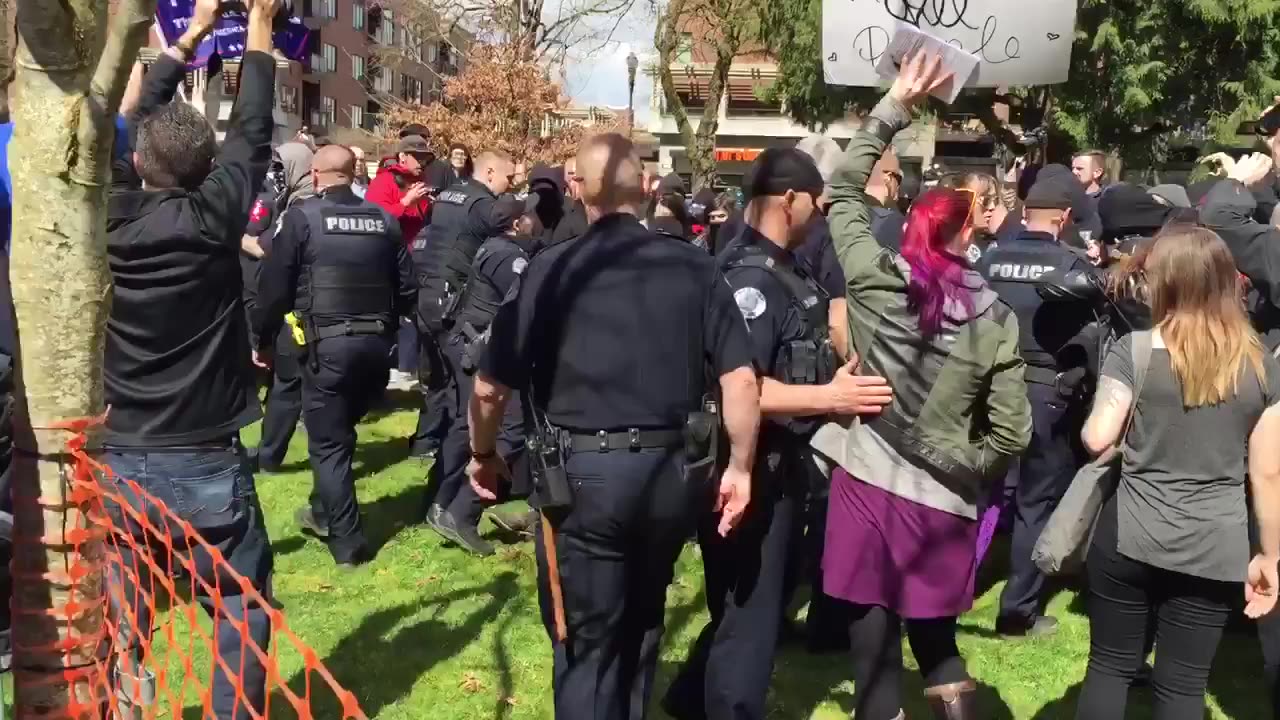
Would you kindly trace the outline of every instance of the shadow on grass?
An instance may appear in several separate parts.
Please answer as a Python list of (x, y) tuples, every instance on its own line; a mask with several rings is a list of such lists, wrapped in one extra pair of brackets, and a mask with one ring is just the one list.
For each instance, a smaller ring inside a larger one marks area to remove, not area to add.
[[(359, 627), (342, 639), (322, 662), (338, 682), (357, 697), (366, 716), (375, 719), (384, 707), (398, 702), (408, 695), (416, 683), (436, 666), (459, 654), (478, 638), (486, 626), (495, 621), (519, 590), (515, 573), (504, 572), (488, 583), (458, 590), (444, 595), (381, 610), (364, 618)], [(300, 696), (311, 687), (311, 717), (336, 719), (344, 717), (342, 706), (317, 675), (302, 669), (289, 680), (288, 687)], [(496, 635), (495, 659), (498, 663), (504, 698), (514, 693), (508, 653), (503, 639), (507, 633), (501, 631)], [(480, 605), (460, 620), (442, 618), (455, 605)], [(272, 697), (272, 706), (290, 707), (281, 690)], [(412, 624), (397, 628), (405, 619), (425, 612), (431, 616)], [(494, 718), (506, 718), (502, 699)]]
[[(372, 441), (362, 440), (357, 443), (353, 456), (353, 470), (357, 480), (365, 479), (407, 460), (409, 453), (409, 440), (399, 436)], [(424, 478), (426, 470), (424, 466), (423, 472)]]
[(361, 504), (362, 527), (370, 549), (376, 553), (407, 527), (421, 521), (424, 515), (424, 485), (407, 486), (394, 494), (383, 496), (371, 502)]
[(399, 411), (415, 411), (423, 408), (424, 399), (423, 393), (416, 389), (408, 390), (399, 390), (388, 388), (382, 396), (370, 409), (363, 422), (372, 422)]

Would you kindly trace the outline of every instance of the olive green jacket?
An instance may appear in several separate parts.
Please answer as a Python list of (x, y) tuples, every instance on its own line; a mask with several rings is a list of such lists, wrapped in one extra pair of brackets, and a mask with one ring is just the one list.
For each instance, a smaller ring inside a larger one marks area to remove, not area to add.
[(911, 269), (901, 255), (878, 244), (871, 231), (869, 201), (865, 191), (870, 172), (894, 134), (909, 123), (909, 113), (888, 97), (878, 105), (866, 127), (853, 138), (831, 182), (829, 221), (835, 249), (846, 279), (850, 342), (861, 361), (860, 374), (885, 376), (894, 390), (894, 402), (878, 417), (822, 428), (813, 446), (860, 479), (926, 506), (970, 517), (992, 481), (1004, 475), (1009, 458), (1023, 453), (1031, 437), (1031, 419), (1018, 344), (1017, 318), (974, 270), (964, 272), (964, 298), (945, 303), (943, 328), (933, 337), (924, 340), (915, 310), (908, 307), (907, 290)]

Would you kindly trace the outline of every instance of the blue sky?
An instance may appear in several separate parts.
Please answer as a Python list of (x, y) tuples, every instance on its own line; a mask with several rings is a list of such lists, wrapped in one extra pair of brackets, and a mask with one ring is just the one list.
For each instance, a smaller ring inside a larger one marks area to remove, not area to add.
[[(641, 61), (641, 70), (637, 73), (635, 103), (638, 125), (643, 125), (648, 120), (652, 80), (644, 75), (644, 66), (653, 60), (653, 21), (644, 17), (633, 17), (624, 21), (614, 34), (612, 44), (585, 58), (571, 52), (566, 64), (565, 89), (577, 105), (604, 106), (625, 109), (628, 101), (626, 57), (633, 50)], [(644, 13), (638, 9), (632, 15), (640, 16)]]

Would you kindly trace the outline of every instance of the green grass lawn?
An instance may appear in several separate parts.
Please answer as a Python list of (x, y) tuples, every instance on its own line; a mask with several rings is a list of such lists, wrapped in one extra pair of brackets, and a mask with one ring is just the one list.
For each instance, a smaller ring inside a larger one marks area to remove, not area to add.
[[(426, 467), (404, 458), (404, 439), (411, 433), (416, 416), (407, 410), (373, 415), (361, 428), (355, 464), (366, 533), (381, 549), (375, 562), (348, 574), (336, 570), (324, 546), (301, 535), (291, 516), (305, 502), (312, 482), (301, 430), (295, 438), (283, 473), (259, 475), (258, 488), (276, 553), (275, 590), (291, 628), (359, 701), (368, 717), (382, 720), (441, 719), (526, 720), (552, 718), (549, 645), (538, 617), (532, 544), (500, 545), (498, 555), (482, 561), (443, 545), (435, 533), (412, 523), (420, 512)], [(1066, 590), (1055, 595), (1050, 610), (1064, 621), (1060, 633), (1050, 640), (1006, 642), (991, 634), (1000, 585), (985, 590), (973, 611), (962, 619), (960, 645), (974, 676), (984, 685), (987, 716), (996, 720), (1045, 720), (1072, 718), (1088, 654), (1088, 625), (1077, 595)], [(770, 716), (779, 719), (848, 718), (852, 707), (848, 665), (843, 655), (813, 657), (789, 647), (778, 657), (770, 701)], [(1211, 687), (1211, 718), (1266, 719), (1261, 683), (1261, 661), (1252, 631), (1245, 626), (1229, 635), (1220, 651)], [(697, 548), (691, 545), (682, 556), (676, 582), (668, 593), (668, 632), (656, 691), (662, 693), (706, 618)], [(304, 689), (303, 656), (280, 644), (280, 675), (300, 694)], [(342, 718), (340, 707), (312, 676), (312, 716), (320, 720)], [(910, 675), (908, 716), (927, 719), (917, 675)], [(1151, 718), (1149, 691), (1133, 692), (1129, 718)], [(297, 717), (277, 691), (272, 700), (272, 718)], [(186, 719), (199, 719), (194, 696), (188, 691)], [(246, 441), (256, 442), (257, 428), (246, 434)], [(655, 705), (651, 717), (665, 718)]]

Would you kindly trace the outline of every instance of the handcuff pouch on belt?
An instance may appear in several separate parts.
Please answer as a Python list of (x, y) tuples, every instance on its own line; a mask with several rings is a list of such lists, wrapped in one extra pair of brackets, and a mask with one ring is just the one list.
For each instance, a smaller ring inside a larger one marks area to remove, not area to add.
[(564, 433), (549, 422), (545, 415), (534, 406), (532, 388), (523, 397), (523, 408), (526, 426), (526, 444), (531, 460), (534, 493), (541, 509), (547, 510), (568, 509), (572, 507), (574, 499), (565, 464)]
[(722, 430), (719, 403), (715, 397), (708, 395), (703, 398), (700, 410), (688, 414), (683, 430), (685, 455), (683, 468), (685, 481), (689, 484), (700, 483), (710, 484), (720, 470), (719, 461), (719, 449)]
[(487, 346), (489, 338), (488, 326), (482, 331), (477, 329), (472, 323), (463, 321), (458, 329), (463, 339), (463, 349), (461, 357), (461, 369), (470, 376), (477, 370), (481, 355)]

